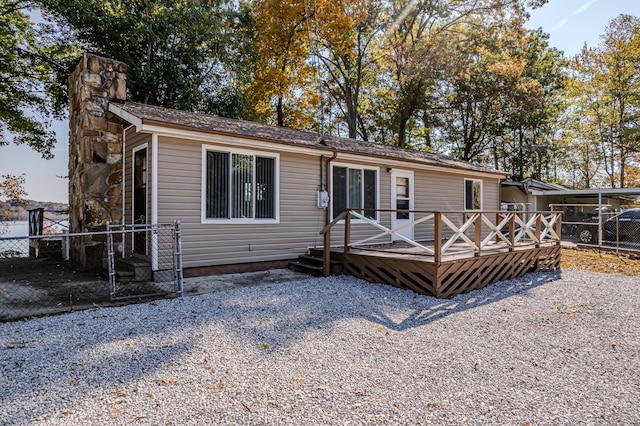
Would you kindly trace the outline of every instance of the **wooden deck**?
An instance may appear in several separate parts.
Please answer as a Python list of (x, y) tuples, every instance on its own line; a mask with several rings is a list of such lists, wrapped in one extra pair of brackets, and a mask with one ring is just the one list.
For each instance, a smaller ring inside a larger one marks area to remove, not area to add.
[[(499, 281), (516, 278), (529, 272), (557, 270), (560, 266), (560, 216), (547, 212), (528, 213), (526, 220), (517, 216), (524, 213), (504, 212), (475, 213), (469, 217), (470, 222), (463, 223), (459, 226), (446, 219), (450, 212), (433, 214), (435, 235), (441, 238), (430, 242), (421, 242), (402, 240), (398, 242), (365, 246), (350, 243), (348, 216), (345, 216), (345, 245), (324, 252), (326, 261), (329, 252), (331, 259), (341, 261), (346, 273), (374, 282), (384, 283), (439, 298), (446, 298), (481, 288)], [(437, 223), (439, 215), (445, 215), (445, 222), (455, 228), (449, 237), (443, 238), (442, 226)], [(495, 223), (484, 220), (482, 216), (495, 218)], [(482, 222), (487, 229), (481, 230)], [(393, 235), (395, 230), (386, 230)], [(430, 216), (433, 212), (422, 212)]]

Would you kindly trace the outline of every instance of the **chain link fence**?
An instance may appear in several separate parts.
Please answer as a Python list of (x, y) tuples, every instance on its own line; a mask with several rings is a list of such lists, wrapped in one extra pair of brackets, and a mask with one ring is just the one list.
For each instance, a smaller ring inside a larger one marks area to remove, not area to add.
[(621, 209), (613, 212), (610, 205), (586, 204), (553, 204), (549, 207), (554, 211), (563, 211), (562, 226), (562, 239), (580, 244), (627, 250), (640, 250), (640, 208)]
[[(110, 226), (106, 231), (89, 233), (54, 233), (43, 235), (0, 236), (0, 321), (9, 321), (32, 317), (106, 306), (110, 306), (168, 296), (182, 296), (182, 268), (180, 226), (178, 222), (170, 225)], [(69, 261), (69, 248), (75, 238), (100, 238), (107, 244), (103, 261), (103, 270), (98, 272), (84, 272), (75, 267), (74, 263)]]

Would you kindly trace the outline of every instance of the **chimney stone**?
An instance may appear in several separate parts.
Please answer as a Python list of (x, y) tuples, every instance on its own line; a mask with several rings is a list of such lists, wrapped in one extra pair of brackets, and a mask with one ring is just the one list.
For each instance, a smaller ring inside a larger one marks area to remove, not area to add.
[[(76, 69), (69, 78), (69, 104), (70, 108), (69, 123), (69, 211), (70, 233), (79, 233), (101, 231), (105, 230), (107, 224), (121, 224), (123, 191), (122, 182), (122, 140), (123, 126), (121, 120), (108, 112), (109, 101), (122, 102), (126, 100), (126, 64), (86, 52)], [(74, 237), (70, 238), (70, 257), (82, 270), (101, 270), (106, 252), (105, 235)]]

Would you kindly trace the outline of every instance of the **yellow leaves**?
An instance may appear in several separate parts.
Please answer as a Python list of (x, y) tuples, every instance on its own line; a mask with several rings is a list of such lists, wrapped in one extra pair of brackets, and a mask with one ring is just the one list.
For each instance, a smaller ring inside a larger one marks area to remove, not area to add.
[(609, 254), (593, 251), (585, 251), (562, 249), (562, 257), (561, 268), (566, 269), (572, 269), (585, 270), (593, 272), (610, 273), (615, 273), (632, 276), (640, 276), (640, 260), (626, 259)]

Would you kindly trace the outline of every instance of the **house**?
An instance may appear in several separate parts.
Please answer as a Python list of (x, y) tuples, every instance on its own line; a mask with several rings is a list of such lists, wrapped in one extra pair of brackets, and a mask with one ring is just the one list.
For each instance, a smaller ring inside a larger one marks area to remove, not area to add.
[[(103, 228), (107, 222), (149, 224), (181, 221), (183, 266), (193, 274), (211, 271), (210, 266), (229, 271), (241, 264), (245, 270), (263, 268), (295, 258), (322, 243), (321, 229), (347, 208), (379, 209), (496, 211), (500, 209), (501, 183), (509, 174), (430, 153), (407, 150), (354, 140), (135, 103), (125, 102), (123, 88), (126, 83), (126, 65), (90, 54), (86, 54), (71, 78), (70, 200), (72, 232)], [(411, 221), (411, 213), (365, 210), (366, 217), (386, 227), (394, 228)], [(99, 239), (89, 239), (75, 245), (76, 255), (87, 263), (98, 258), (103, 248)], [(351, 233), (366, 235), (372, 231), (353, 220)], [(401, 231), (408, 238), (418, 238), (411, 225)], [(331, 244), (341, 244), (337, 232)]]

